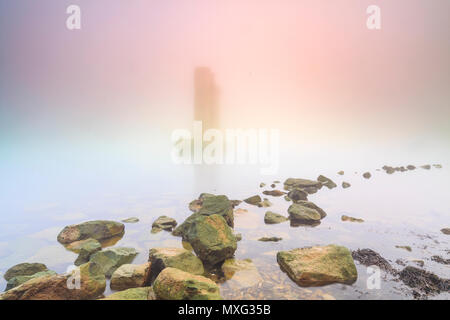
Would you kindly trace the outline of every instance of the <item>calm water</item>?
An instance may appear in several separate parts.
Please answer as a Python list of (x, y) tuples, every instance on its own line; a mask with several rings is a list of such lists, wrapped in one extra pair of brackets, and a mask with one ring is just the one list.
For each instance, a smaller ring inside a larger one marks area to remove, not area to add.
[[(64, 249), (56, 240), (57, 233), (66, 225), (97, 219), (119, 220), (135, 216), (141, 220), (136, 224), (126, 224), (126, 234), (115, 246), (132, 246), (140, 252), (134, 263), (144, 263), (147, 259), (148, 250), (153, 247), (182, 247), (181, 239), (163, 231), (155, 235), (150, 233), (152, 223), (160, 214), (174, 217), (180, 224), (190, 213), (187, 204), (202, 192), (225, 194), (231, 199), (243, 199), (266, 190), (274, 180), (284, 181), (288, 177), (315, 179), (319, 174), (325, 174), (339, 185), (331, 190), (324, 188), (308, 198), (327, 211), (327, 216), (318, 227), (290, 227), (289, 222), (277, 225), (265, 225), (263, 219), (265, 211), (269, 210), (287, 215), (288, 203), (282, 198), (267, 196), (274, 205), (269, 208), (259, 208), (242, 203), (239, 207), (249, 211), (235, 215), (235, 231), (243, 234), (243, 240), (239, 242), (236, 257), (240, 259), (251, 258), (257, 267), (261, 280), (256, 287), (242, 288), (236, 280), (220, 284), (223, 297), (233, 299), (320, 299), (333, 297), (337, 299), (365, 299), (412, 298), (408, 288), (384, 274), (380, 290), (366, 290), (366, 267), (357, 265), (358, 281), (351, 286), (333, 285), (316, 288), (302, 288), (293, 283), (279, 268), (276, 259), (276, 251), (315, 245), (339, 244), (354, 250), (360, 248), (371, 248), (390, 261), (396, 269), (404, 268), (394, 262), (399, 258), (411, 265), (416, 265), (410, 260), (423, 259), (425, 269), (445, 278), (450, 278), (450, 268), (429, 259), (435, 254), (448, 259), (449, 237), (441, 233), (440, 229), (450, 226), (449, 182), (450, 178), (449, 164), (441, 161), (443, 169), (418, 170), (390, 175), (376, 169), (385, 164), (406, 166), (411, 163), (382, 163), (375, 160), (364, 165), (324, 166), (325, 161), (310, 161), (308, 165), (284, 165), (277, 176), (261, 177), (257, 168), (242, 166), (197, 168), (183, 167), (153, 169), (143, 172), (141, 168), (112, 171), (99, 166), (94, 170), (88, 170), (79, 163), (46, 164), (25, 165), (17, 162), (4, 167), (3, 195), (0, 219), (0, 271), (5, 272), (9, 267), (22, 262), (41, 262), (57, 272), (65, 272), (77, 256)], [(284, 238), (280, 243), (269, 243), (256, 241), (263, 236), (275, 236)], [(341, 222), (342, 214), (364, 219), (364, 223)], [(345, 190), (341, 188), (342, 181), (349, 181), (353, 186)], [(395, 245), (409, 245), (413, 252), (396, 248)], [(370, 180), (363, 179), (361, 175), (366, 171), (373, 173)], [(431, 298), (450, 298), (448, 292)], [(268, 184), (267, 188), (259, 188), (260, 181)], [(342, 168), (345, 172), (344, 177), (337, 174)], [(7, 285), (2, 277), (0, 287)], [(417, 166), (425, 163), (410, 161)], [(282, 190), (282, 182), (276, 188)]]

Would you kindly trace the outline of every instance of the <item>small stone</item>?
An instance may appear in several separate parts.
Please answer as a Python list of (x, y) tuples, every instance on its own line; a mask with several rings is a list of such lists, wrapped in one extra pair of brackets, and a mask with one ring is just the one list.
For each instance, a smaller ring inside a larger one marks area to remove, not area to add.
[(278, 242), (282, 240), (282, 238), (280, 237), (263, 237), (259, 239), (258, 240), (258, 241), (265, 242)]
[(425, 165), (421, 166), (422, 169), (429, 170), (431, 169), (431, 165)]
[(441, 229), (441, 232), (446, 235), (450, 235), (450, 228), (445, 228)]
[(433, 167), (438, 169), (442, 169), (442, 165), (440, 164), (434, 164)]
[(293, 202), (302, 201), (306, 201), (307, 199), (308, 193), (305, 192), (305, 191), (298, 189), (292, 189), (288, 194), (289, 200), (290, 198)]
[(351, 184), (347, 182), (343, 182), (342, 185), (343, 188), (345, 189), (351, 187)]
[(152, 233), (156, 233), (162, 230), (171, 231), (172, 231), (172, 229), (176, 227), (177, 223), (175, 219), (165, 216), (160, 216), (158, 219), (153, 222), (152, 227)]
[(264, 199), (263, 201), (258, 204), (258, 207), (264, 207), (264, 208), (272, 206), (272, 204), (268, 199)]
[(342, 176), (343, 174), (344, 176), (344, 171), (339, 171), (338, 174)]
[(409, 246), (400, 246), (396, 245), (395, 247), (399, 249), (403, 249), (408, 251), (411, 252), (412, 250), (413, 249)]
[(352, 217), (344, 215), (342, 215), (341, 220), (344, 221), (354, 222), (361, 223), (365, 221), (362, 219)]
[(337, 187), (336, 183), (334, 182), (330, 179), (322, 175), (321, 175), (316, 179), (321, 182), (323, 182), (321, 183), (327, 187), (327, 188), (332, 189), (336, 187)]
[(89, 238), (91, 239), (82, 240), (73, 242), (66, 246), (66, 250), (67, 249), (74, 252), (79, 254), (78, 258), (75, 260), (74, 265), (79, 266), (89, 261), (91, 255), (101, 250), (103, 248), (102, 247), (99, 241)]
[(288, 220), (288, 218), (276, 213), (269, 211), (265, 212), (264, 221), (267, 224), (276, 224), (284, 222)]
[(277, 197), (285, 195), (287, 193), (277, 190), (272, 190), (270, 191), (263, 191), (263, 194), (271, 196), (273, 196)]
[(409, 165), (408, 164), (407, 169), (411, 171), (416, 169), (417, 168), (413, 165)]
[(260, 188), (262, 188), (266, 186), (266, 184), (264, 183), (260, 183)]
[(271, 187), (274, 188), (277, 186), (275, 184), (271, 184)]
[(139, 219), (135, 217), (130, 217), (132, 218), (129, 218), (122, 220), (122, 222), (127, 223), (135, 223), (139, 222)]
[(367, 172), (363, 174), (363, 177), (366, 179), (370, 179), (371, 177), (371, 173), (369, 172)]
[(259, 195), (255, 195), (255, 196), (250, 197), (244, 200), (245, 203), (253, 205), (259, 205), (262, 201), (261, 197)]

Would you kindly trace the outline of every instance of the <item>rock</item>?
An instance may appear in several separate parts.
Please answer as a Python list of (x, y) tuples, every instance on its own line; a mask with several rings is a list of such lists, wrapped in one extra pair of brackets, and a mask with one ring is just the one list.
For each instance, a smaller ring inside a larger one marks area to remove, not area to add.
[(365, 266), (370, 266), (374, 265), (378, 266), (381, 270), (383, 270), (392, 274), (396, 274), (396, 272), (387, 260), (382, 257), (381, 255), (374, 251), (370, 249), (359, 249), (357, 250), (352, 252), (352, 255), (353, 259)]
[(431, 168), (431, 166), (429, 165), (424, 165), (420, 167), (423, 169), (428, 170), (432, 169)]
[(249, 212), (248, 211), (247, 209), (246, 209), (239, 208), (235, 210), (234, 213), (238, 215), (244, 214)]
[(240, 205), (242, 202), (241, 200), (230, 200), (230, 202), (233, 208), (234, 208)]
[(361, 223), (365, 221), (362, 219), (352, 217), (344, 215), (342, 215), (341, 220), (343, 221), (356, 222)]
[(407, 169), (411, 171), (416, 169), (417, 168), (413, 165), (409, 165), (408, 164)]
[(450, 235), (450, 228), (445, 228), (441, 229), (441, 232), (446, 235)]
[(150, 284), (150, 275), (151, 263), (146, 263), (141, 265), (125, 264), (121, 265), (118, 269), (116, 269), (112, 275), (111, 279), (110, 286), (112, 290), (120, 291), (132, 288), (143, 287)]
[(382, 169), (386, 171), (387, 174), (392, 174), (396, 171), (395, 170), (393, 167), (385, 165), (385, 166), (382, 167)]
[(173, 228), (175, 228), (177, 224), (176, 220), (167, 216), (160, 216), (153, 222), (152, 227), (152, 233), (157, 233), (161, 231), (162, 230), (169, 231), (171, 232)]
[(397, 248), (406, 250), (410, 252), (412, 251), (412, 248), (409, 246), (400, 246), (396, 245), (395, 247)]
[(5, 274), (4, 273), (4, 278), (7, 282), (8, 281), (13, 278), (19, 276), (30, 276), (40, 272), (48, 271), (48, 269), (45, 264), (39, 263), (22, 263), (14, 266), (7, 270)]
[(292, 280), (301, 286), (320, 286), (334, 283), (353, 284), (357, 279), (357, 270), (349, 250), (345, 247), (334, 245), (320, 246), (306, 248), (301, 248), (288, 251), (282, 251), (277, 253), (277, 260), (282, 270), (287, 273)]
[(285, 195), (287, 193), (277, 190), (272, 190), (270, 191), (263, 191), (263, 194), (271, 196), (273, 196), (277, 197)]
[(151, 283), (157, 277), (162, 270), (169, 267), (176, 268), (189, 273), (197, 275), (202, 275), (204, 271), (203, 265), (200, 259), (191, 252), (187, 250), (179, 248), (152, 248), (149, 252), (149, 261), (152, 265), (150, 279)]
[(285, 201), (291, 201), (291, 200), (288, 196), (284, 196)]
[[(153, 285), (153, 289), (155, 294), (158, 299), (167, 300), (220, 300), (221, 298), (219, 288), (215, 282), (205, 277), (191, 274), (175, 268), (165, 268), (157, 277)], [(207, 219), (211, 217), (206, 217)]]
[(288, 218), (276, 213), (269, 211), (265, 212), (264, 221), (267, 224), (276, 224), (284, 222), (288, 220)]
[(437, 255), (431, 257), (432, 262), (433, 261), (441, 264), (448, 265), (450, 264), (450, 259), (445, 259), (439, 256), (435, 256)]
[(314, 181), (305, 179), (300, 179), (288, 178), (284, 183), (284, 188), (289, 191), (295, 189), (301, 189), (308, 188), (313, 187), (311, 188), (319, 189), (322, 187), (322, 183), (318, 181)]
[(90, 238), (92, 238), (99, 241), (109, 239), (118, 236), (123, 235), (125, 226), (121, 223), (112, 221), (104, 221), (99, 220), (95, 221), (91, 221), (83, 223), (76, 225), (71, 225), (64, 228), (59, 234), (57, 238), (58, 242), (62, 244), (69, 244), (69, 243)]
[(343, 188), (345, 189), (351, 187), (351, 184), (347, 182), (343, 182), (342, 185)]
[(334, 182), (330, 179), (322, 175), (320, 175), (317, 179), (317, 181), (322, 182), (322, 184), (326, 186), (327, 188), (332, 189), (336, 187), (337, 187), (336, 183)]
[(244, 199), (244, 202), (252, 205), (259, 205), (262, 201), (261, 197), (259, 195), (255, 195), (255, 196), (250, 197), (246, 199)]
[(215, 214), (210, 216), (199, 216), (190, 227), (186, 234), (186, 241), (188, 241), (199, 258), (205, 263), (209, 265), (214, 265), (232, 257), (237, 248), (237, 242), (232, 230), (227, 224), (224, 218), (219, 215)]
[(241, 241), (242, 239), (242, 234), (240, 233), (239, 233), (235, 234), (235, 236), (237, 241)]
[(258, 207), (264, 207), (264, 208), (272, 206), (272, 204), (269, 200), (265, 198), (263, 201), (258, 204)]
[(73, 242), (66, 246), (66, 250), (67, 249), (74, 252), (79, 254), (79, 255), (74, 264), (77, 266), (79, 266), (89, 261), (91, 255), (101, 250), (102, 248), (101, 244), (97, 241), (97, 240), (89, 238), (91, 239), (82, 240)]
[(262, 188), (266, 186), (266, 184), (264, 183), (260, 183), (260, 188)]
[(318, 192), (319, 188), (313, 187), (307, 187), (303, 189), (307, 194), (314, 194)]
[(193, 212), (197, 212), (201, 209), (202, 205), (202, 200), (196, 199), (189, 203), (189, 209)]
[(274, 188), (276, 187), (276, 184), (271, 184), (271, 187)]
[(293, 200), (293, 202), (302, 201), (307, 201), (308, 199), (307, 200), (308, 193), (305, 192), (305, 191), (298, 189), (292, 189), (288, 194), (289, 199)]
[(399, 278), (408, 286), (414, 289), (420, 291), (413, 294), (416, 298), (420, 297), (421, 293), (426, 295), (431, 294), (439, 294), (441, 291), (446, 292), (450, 291), (450, 279), (442, 279), (435, 275), (424, 270), (419, 269), (411, 266), (408, 266), (399, 273)]
[(7, 286), (5, 290), (6, 291), (7, 291), (20, 285), (28, 281), (36, 278), (49, 276), (56, 275), (56, 272), (49, 270), (45, 271), (43, 271), (36, 273), (32, 275), (24, 276), (16, 276), (12, 278), (7, 282)]
[(371, 173), (369, 172), (367, 172), (363, 174), (363, 177), (366, 179), (370, 179), (371, 177)]
[(130, 264), (134, 259), (138, 253), (134, 248), (119, 247), (115, 247), (106, 250), (100, 251), (92, 255), (90, 259), (90, 262), (97, 264), (100, 268), (103, 274), (108, 278), (110, 278), (114, 272), (123, 264)]
[(344, 175), (344, 171), (339, 171), (338, 174), (340, 175)]
[(433, 167), (437, 169), (442, 169), (442, 165), (440, 164), (434, 164)]
[[(295, 203), (289, 207), (288, 211), (288, 213), (290, 209), (293, 213), (290, 216), (291, 219), (296, 220), (302, 220), (301, 216), (305, 211), (305, 210), (299, 208), (301, 207), (305, 207), (313, 210), (319, 213), (320, 217), (319, 221), (320, 219), (326, 218), (326, 214), (325, 211), (313, 203), (308, 201), (304, 201), (300, 200)], [(309, 211), (307, 210), (306, 214), (309, 216), (314, 217), (315, 215)], [(296, 212), (301, 212), (297, 215)], [(299, 216), (299, 218), (295, 217)]]
[(292, 204), (288, 209), (289, 216), (291, 221), (296, 221), (300, 223), (309, 224), (313, 224), (317, 222), (320, 222), (321, 218), (321, 217), (320, 213), (316, 210), (297, 204)]
[(226, 284), (233, 290), (239, 290), (247, 288), (253, 287), (263, 282), (263, 280), (258, 270), (254, 264), (250, 259), (240, 260), (232, 259), (228, 259), (222, 265), (221, 269), (227, 281)]
[[(106, 287), (106, 281), (105, 277), (102, 273), (100, 267), (94, 263), (86, 263), (70, 273), (61, 275), (45, 276), (36, 278), (28, 281), (19, 286), (12, 289), (0, 295), (0, 300), (88, 300), (98, 298), (104, 291)], [(76, 288), (77, 284), (80, 285), (79, 289)], [(77, 283), (77, 277), (80, 281)]]
[(139, 288), (133, 288), (118, 292), (112, 294), (105, 298), (101, 299), (102, 300), (155, 300), (155, 298), (154, 293), (152, 287), (141, 287)]
[(133, 217), (129, 218), (122, 220), (123, 223), (135, 223), (139, 222), (139, 219), (136, 217)]
[(265, 242), (278, 242), (282, 240), (282, 238), (278, 237), (263, 237), (259, 239), (258, 240), (258, 241)]

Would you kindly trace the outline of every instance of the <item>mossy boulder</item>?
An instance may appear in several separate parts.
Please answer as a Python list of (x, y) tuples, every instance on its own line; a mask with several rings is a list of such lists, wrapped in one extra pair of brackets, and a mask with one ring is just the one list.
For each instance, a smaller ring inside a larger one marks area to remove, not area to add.
[(137, 288), (132, 288), (114, 293), (100, 300), (155, 300), (155, 298), (152, 287), (141, 287)]
[(189, 228), (194, 220), (200, 216), (209, 216), (215, 214), (222, 216), (230, 227), (234, 228), (234, 221), (233, 206), (231, 201), (226, 196), (222, 195), (217, 196), (208, 194), (203, 194), (200, 196), (201, 202), (201, 208), (196, 212), (191, 215), (180, 225), (172, 232), (173, 235), (178, 236), (183, 236)]
[(153, 285), (153, 289), (155, 294), (158, 299), (167, 300), (219, 300), (221, 299), (219, 287), (215, 282), (205, 277), (191, 274), (175, 268), (166, 268), (157, 277)]
[(318, 181), (305, 179), (288, 178), (284, 183), (284, 188), (289, 191), (295, 189), (303, 189), (310, 188), (319, 189), (322, 187), (322, 183)]
[(69, 273), (58, 275), (43, 276), (28, 281), (19, 286), (12, 289), (0, 295), (0, 300), (88, 300), (98, 298), (104, 291), (106, 287), (106, 279), (98, 265), (94, 263), (87, 263)]
[(300, 286), (320, 286), (334, 283), (353, 284), (357, 279), (357, 271), (350, 251), (345, 247), (334, 245), (320, 246), (306, 248), (301, 248), (288, 251), (282, 251), (277, 253), (277, 260), (282, 270), (287, 273), (290, 278)]
[(232, 257), (237, 248), (237, 241), (232, 229), (228, 225), (222, 216), (216, 214), (209, 216), (199, 216), (190, 227), (186, 234), (186, 239), (191, 245), (194, 251), (203, 262), (209, 265), (214, 265)]
[(49, 270), (45, 271), (38, 272), (32, 275), (24, 276), (17, 276), (12, 278), (8, 280), (7, 285), (5, 291), (7, 291), (20, 285), (28, 281), (36, 278), (49, 276), (56, 275), (56, 272)]
[(112, 290), (120, 291), (132, 288), (142, 287), (146, 285), (150, 284), (150, 277), (151, 263), (146, 263), (138, 265), (130, 264), (125, 264), (121, 266), (112, 274), (110, 286)]
[(150, 278), (152, 282), (157, 277), (162, 270), (169, 267), (176, 268), (189, 273), (197, 275), (201, 275), (204, 273), (204, 269), (202, 261), (190, 251), (180, 248), (151, 248), (149, 254), (149, 261), (152, 265)]
[(176, 220), (167, 216), (160, 216), (153, 222), (152, 227), (152, 233), (157, 233), (161, 231), (162, 230), (168, 231), (172, 231), (172, 229), (176, 227), (177, 223)]
[(124, 224), (118, 222), (112, 221), (99, 220), (95, 221), (91, 221), (75, 225), (66, 226), (59, 234), (57, 238), (58, 242), (62, 244), (68, 244), (76, 241), (85, 240), (91, 238), (100, 241), (123, 235), (125, 227)]
[(22, 263), (14, 266), (7, 270), (4, 275), (4, 280), (8, 281), (13, 278), (19, 276), (30, 276), (39, 272), (49, 271), (46, 265), (41, 263)]
[(276, 213), (269, 211), (267, 213), (266, 211), (264, 218), (264, 222), (267, 224), (276, 224), (284, 222), (288, 220), (288, 218)]
[(114, 272), (123, 264), (130, 264), (134, 259), (138, 253), (134, 248), (119, 247), (116, 247), (101, 251), (96, 253), (91, 256), (90, 261), (99, 265), (103, 274), (108, 278), (110, 278)]

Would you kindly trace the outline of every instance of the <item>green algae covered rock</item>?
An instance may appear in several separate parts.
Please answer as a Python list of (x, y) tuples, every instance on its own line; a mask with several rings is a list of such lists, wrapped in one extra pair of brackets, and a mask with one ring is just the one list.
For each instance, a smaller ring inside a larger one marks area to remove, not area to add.
[(306, 224), (313, 224), (321, 221), (321, 217), (320, 213), (316, 210), (312, 209), (308, 207), (297, 204), (293, 204), (288, 208), (288, 212), (290, 216), (290, 220), (293, 221)]
[(261, 197), (259, 195), (255, 195), (255, 196), (250, 197), (246, 199), (244, 199), (244, 202), (252, 205), (259, 205), (262, 201)]
[(162, 270), (168, 267), (176, 268), (183, 271), (193, 274), (198, 275), (202, 275), (204, 272), (204, 268), (201, 260), (191, 252), (187, 250), (180, 248), (151, 248), (149, 254), (149, 262), (151, 262), (151, 281), (153, 281), (159, 274)]
[(177, 224), (176, 220), (167, 216), (160, 216), (153, 222), (152, 227), (152, 233), (157, 233), (161, 231), (161, 230), (172, 231), (172, 230)]
[(77, 241), (73, 242), (66, 246), (66, 250), (67, 249), (74, 252), (79, 254), (79, 255), (74, 263), (77, 267), (89, 261), (91, 255), (101, 250), (103, 248), (102, 247), (99, 241), (95, 240), (96, 239), (89, 238), (89, 239)]
[(310, 180), (306, 179), (302, 179), (288, 178), (284, 183), (284, 188), (289, 191), (295, 189), (303, 189), (310, 188), (319, 189), (322, 187), (322, 183), (318, 181)]
[(269, 211), (267, 213), (266, 211), (264, 218), (264, 222), (267, 224), (276, 224), (284, 222), (288, 220), (288, 218), (276, 213)]
[(215, 282), (205, 277), (191, 274), (175, 268), (165, 268), (158, 276), (154, 282), (153, 289), (155, 294), (158, 299), (167, 300), (219, 300), (221, 299), (219, 287)]
[(41, 263), (22, 263), (14, 266), (7, 270), (4, 275), (4, 279), (8, 281), (13, 278), (19, 276), (30, 276), (39, 272), (48, 271), (48, 269), (46, 265)]
[(334, 283), (353, 284), (357, 279), (357, 271), (350, 251), (345, 247), (334, 245), (320, 246), (306, 248), (301, 248), (288, 251), (282, 251), (277, 253), (277, 260), (282, 270), (287, 273), (292, 280), (301, 286), (320, 286)]
[(214, 265), (227, 259), (232, 257), (237, 248), (237, 241), (232, 229), (227, 224), (225, 220), (222, 216), (216, 214), (209, 216), (201, 216), (197, 218), (186, 233), (186, 239), (191, 245), (194, 251), (203, 262), (209, 265)]
[(17, 276), (12, 278), (8, 280), (7, 285), (5, 291), (7, 291), (20, 285), (30, 280), (41, 277), (56, 275), (56, 272), (49, 270), (45, 271), (38, 272), (32, 275), (24, 276)]
[(120, 291), (132, 288), (142, 287), (150, 283), (149, 274), (150, 276), (151, 263), (146, 263), (139, 265), (129, 264), (125, 264), (121, 266), (112, 274), (110, 286), (112, 290)]
[(90, 261), (99, 265), (101, 269), (103, 274), (108, 278), (110, 278), (114, 272), (119, 267), (124, 264), (130, 264), (134, 259), (138, 253), (134, 248), (119, 247), (116, 247), (101, 251), (96, 253), (91, 256)]
[(327, 188), (332, 189), (336, 187), (337, 187), (336, 183), (330, 179), (322, 175), (320, 175), (317, 179), (317, 181), (322, 182), (322, 184), (326, 186)]
[(101, 220), (96, 221), (91, 221), (75, 225), (66, 226), (59, 234), (57, 238), (58, 242), (62, 244), (68, 244), (77, 241), (81, 240), (85, 240), (91, 238), (99, 241), (108, 239), (124, 234), (124, 224), (118, 222)]
[(152, 287), (140, 287), (138, 288), (133, 288), (122, 291), (117, 292), (110, 295), (105, 298), (101, 299), (102, 300), (155, 300), (155, 299)]

